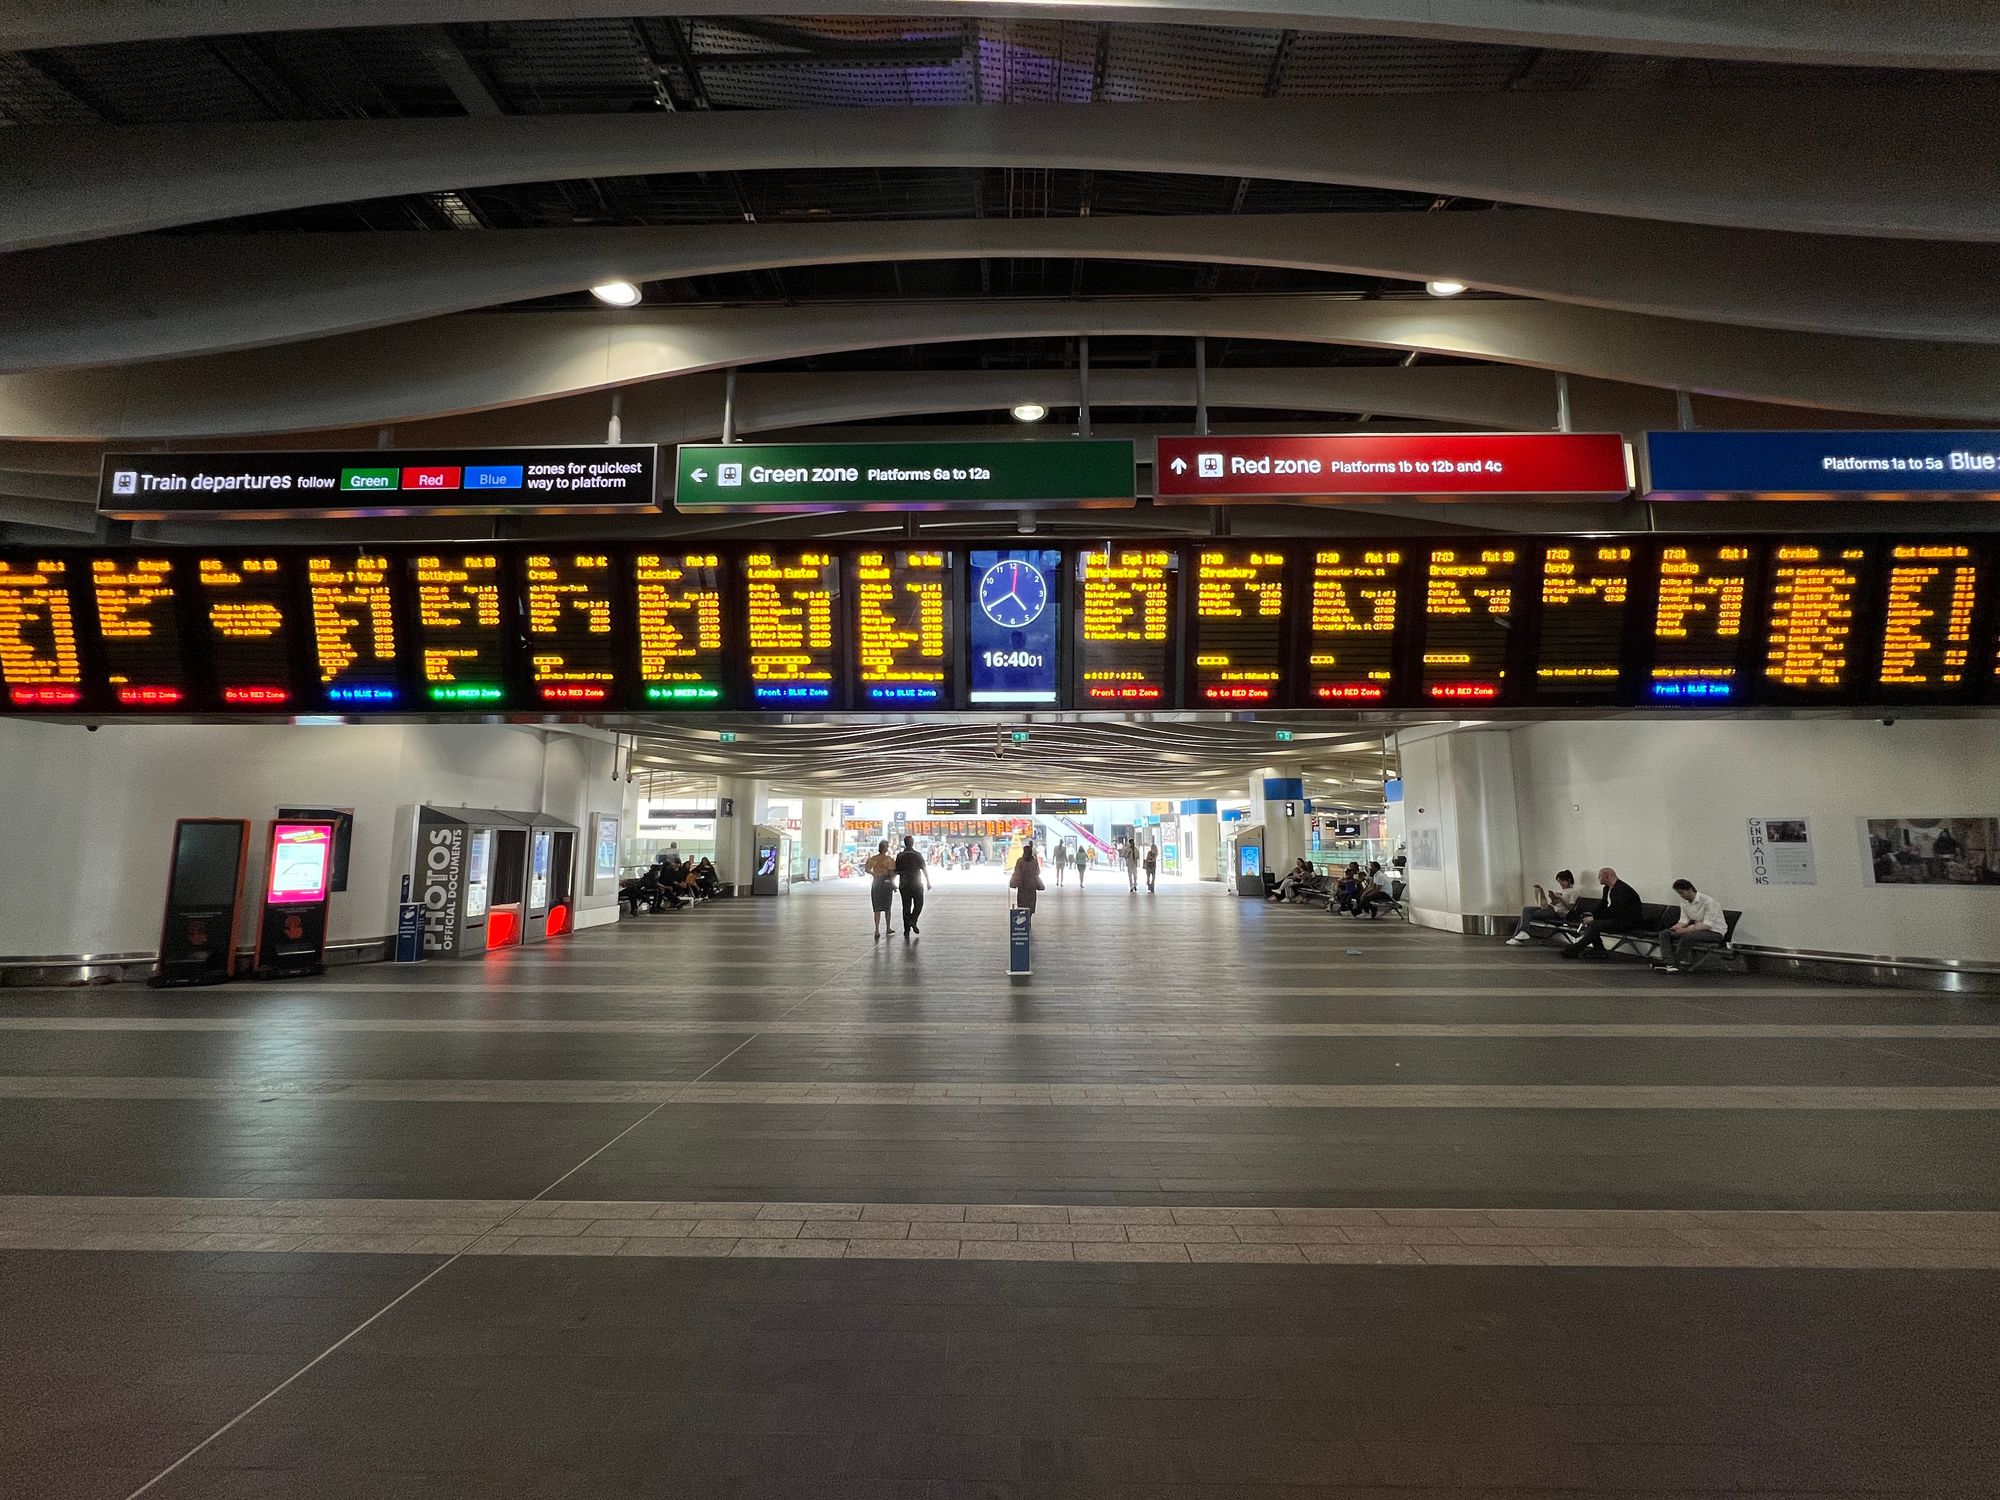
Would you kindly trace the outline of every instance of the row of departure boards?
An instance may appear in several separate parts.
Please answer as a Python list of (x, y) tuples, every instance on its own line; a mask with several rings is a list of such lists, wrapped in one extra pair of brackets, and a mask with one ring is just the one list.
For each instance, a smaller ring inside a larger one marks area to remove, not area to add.
[(951, 548), (799, 545), (692, 552), (628, 543), (607, 547), (377, 545), (335, 548), (0, 551), (0, 680), (12, 711), (123, 714), (750, 709), (1098, 708), (1482, 705), (1885, 704), (2000, 702), (2000, 558), (1977, 539), (1653, 536), (1642, 538), (1484, 538), (1360, 544), (1290, 541)]

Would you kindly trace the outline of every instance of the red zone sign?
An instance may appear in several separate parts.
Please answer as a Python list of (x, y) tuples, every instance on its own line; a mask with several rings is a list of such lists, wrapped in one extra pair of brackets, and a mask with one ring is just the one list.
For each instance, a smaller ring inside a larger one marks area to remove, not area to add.
[(1634, 483), (1628, 449), (1621, 434), (1523, 433), (1501, 434), (1457, 433), (1449, 434), (1357, 434), (1301, 436), (1161, 437), (1157, 443), (1154, 496), (1164, 503), (1283, 497), (1343, 501), (1400, 496), (1474, 497), (1534, 495), (1601, 498), (1628, 495)]

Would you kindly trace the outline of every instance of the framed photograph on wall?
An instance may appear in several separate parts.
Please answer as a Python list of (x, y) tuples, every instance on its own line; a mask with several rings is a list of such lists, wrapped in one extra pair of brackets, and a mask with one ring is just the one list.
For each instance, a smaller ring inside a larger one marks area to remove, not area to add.
[(617, 814), (595, 813), (592, 817), (592, 859), (590, 868), (589, 893), (596, 894), (616, 891), (618, 882), (620, 851), (620, 818)]
[(1877, 886), (1988, 887), (2000, 890), (2000, 817), (1915, 817), (1861, 818), (1864, 880)]

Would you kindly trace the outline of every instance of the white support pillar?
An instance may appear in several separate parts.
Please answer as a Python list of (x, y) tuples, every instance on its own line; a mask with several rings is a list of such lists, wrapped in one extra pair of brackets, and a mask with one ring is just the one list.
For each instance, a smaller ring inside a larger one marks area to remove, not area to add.
[(1282, 876), (1310, 848), (1309, 821), (1305, 814), (1303, 781), (1296, 763), (1281, 761), (1257, 768), (1251, 775), (1248, 787), (1250, 806), (1245, 819), (1252, 824), (1260, 823), (1265, 827), (1263, 868)]
[(768, 787), (764, 781), (750, 778), (717, 777), (716, 865), (723, 886), (737, 895), (748, 896), (755, 865), (755, 826), (766, 818)]
[(1219, 819), (1215, 798), (1182, 800), (1179, 819), (1182, 838), (1182, 876), (1213, 882), (1219, 880), (1219, 859), (1220, 837)]
[(830, 878), (833, 858), (837, 853), (837, 822), (834, 816), (836, 806), (831, 798), (808, 796), (801, 800), (800, 835), (802, 859), (807, 869), (811, 868), (810, 861), (817, 859), (821, 862), (822, 878)]
[(1494, 729), (1462, 730), (1452, 726), (1423, 726), (1399, 732), (1398, 742), (1403, 776), (1405, 836), (1409, 855), (1409, 908), (1414, 922), (1451, 931), (1491, 932), (1520, 911), (1524, 883), (1514, 769), (1514, 733)]

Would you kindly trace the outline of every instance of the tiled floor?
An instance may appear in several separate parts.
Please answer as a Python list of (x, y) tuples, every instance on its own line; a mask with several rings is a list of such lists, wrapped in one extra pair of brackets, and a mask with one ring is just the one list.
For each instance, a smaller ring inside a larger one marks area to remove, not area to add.
[(478, 965), (346, 971), (315, 982), (161, 994), (129, 989), (0, 994), (0, 1497), (885, 1496), (948, 1500), (1602, 1494), (2000, 1494), (1992, 1394), (2000, 1346), (2000, 1008), (1989, 1002), (1556, 962), (1495, 944), (1236, 901), (1209, 885), (1051, 892), (1038, 919), (1034, 978), (1006, 980), (1001, 890), (963, 878), (938, 891), (922, 939), (871, 940), (858, 887), (648, 918)]

